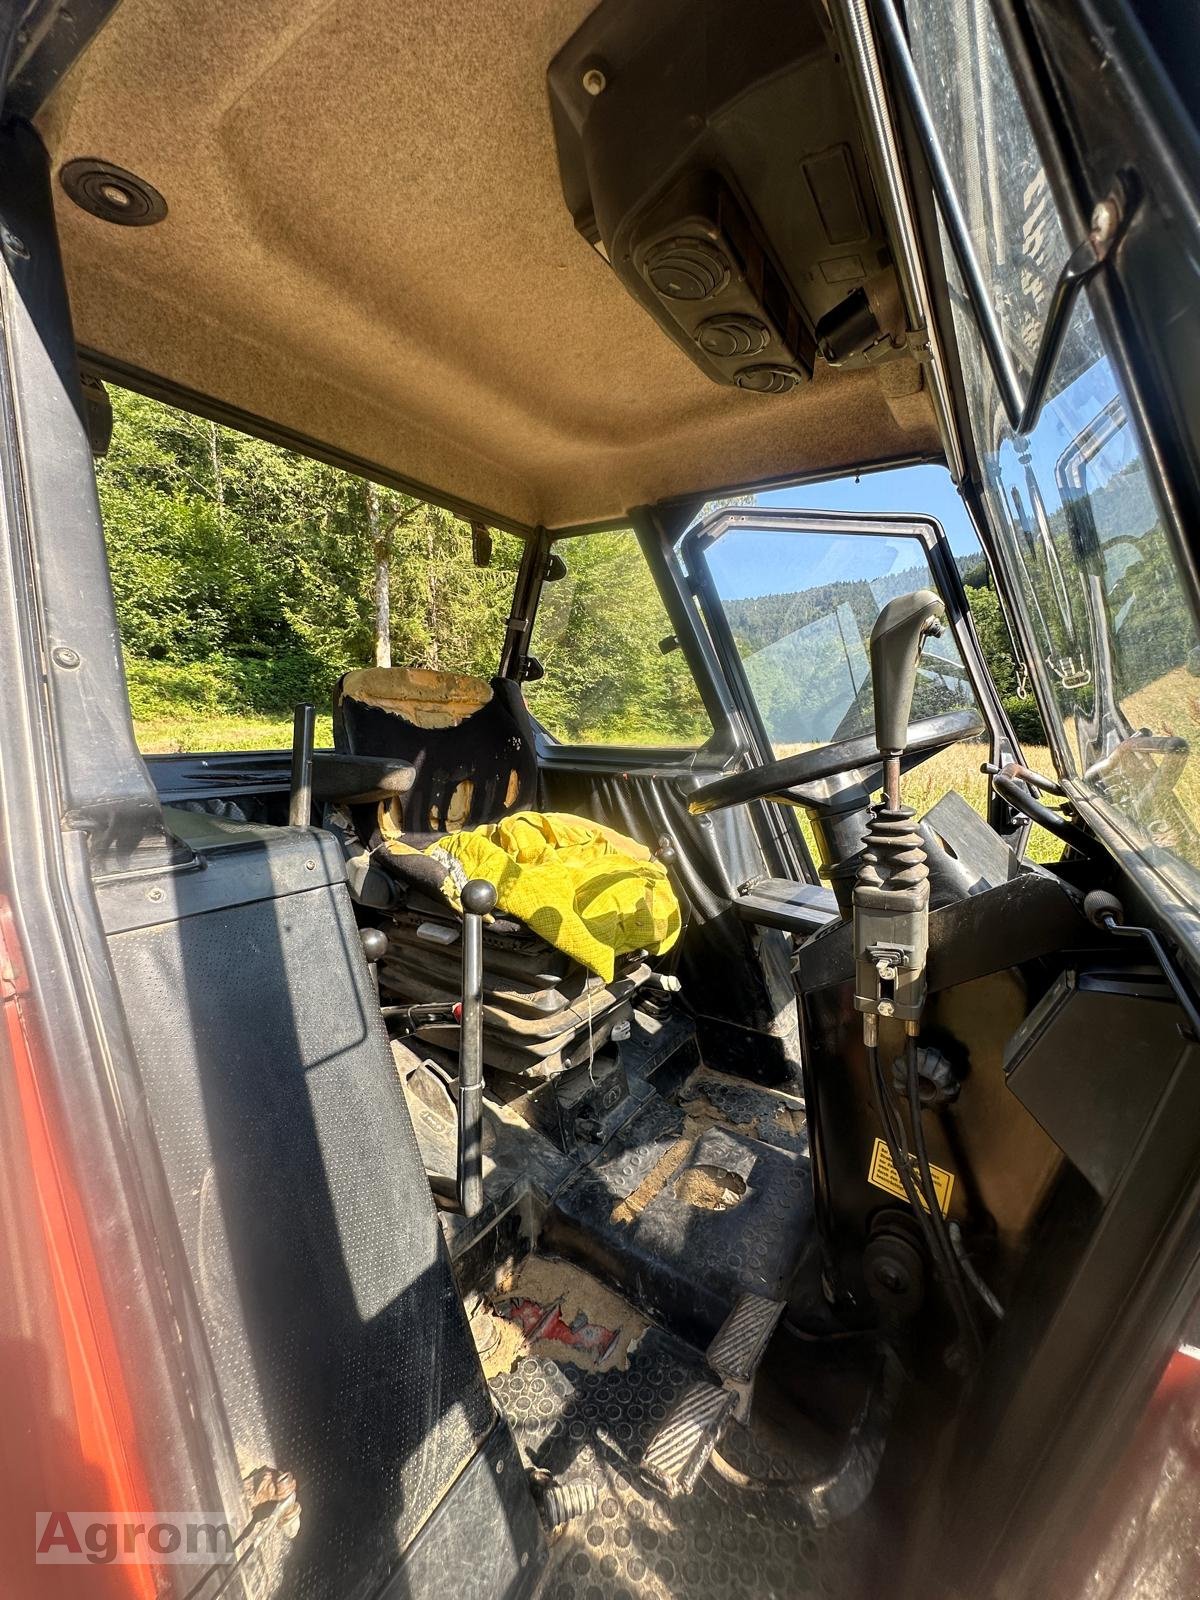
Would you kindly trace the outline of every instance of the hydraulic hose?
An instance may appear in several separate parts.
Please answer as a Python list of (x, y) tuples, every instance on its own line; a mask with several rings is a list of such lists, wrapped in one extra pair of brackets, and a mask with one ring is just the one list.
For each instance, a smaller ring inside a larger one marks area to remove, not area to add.
[(967, 1295), (962, 1265), (954, 1249), (946, 1220), (937, 1197), (927, 1152), (920, 1097), (919, 1068), (916, 1035), (910, 1033), (906, 1040), (906, 1079), (914, 1146), (923, 1193), (936, 1242), (943, 1276), (954, 1303), (955, 1312), (968, 1353), (976, 1362), (982, 1354), (982, 1339)]
[[(879, 1062), (878, 1047), (870, 1044), (866, 1047), (868, 1070), (876, 1111), (891, 1160), (921, 1231), (935, 1271), (945, 1285), (964, 1350), (970, 1357), (977, 1358), (982, 1346), (963, 1287), (961, 1275), (947, 1236), (944, 1249), (934, 1218), (944, 1222), (930, 1176), (930, 1204), (921, 1193), (915, 1181), (899, 1115), (890, 1098)], [(915, 1054), (915, 1040), (910, 1040), (911, 1045)], [(923, 1166), (928, 1170), (927, 1157)], [(916, 1119), (919, 1127), (919, 1110)]]

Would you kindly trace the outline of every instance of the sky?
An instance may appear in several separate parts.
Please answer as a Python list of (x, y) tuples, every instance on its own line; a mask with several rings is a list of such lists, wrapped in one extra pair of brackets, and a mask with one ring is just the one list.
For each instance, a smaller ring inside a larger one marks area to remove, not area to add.
[(947, 469), (933, 465), (920, 465), (770, 491), (756, 497), (757, 503), (774, 506), (867, 513), (888, 512), (915, 512), (934, 516), (941, 524), (956, 556), (977, 553), (980, 545)]
[[(919, 545), (910, 537), (859, 539), (845, 536), (801, 535), (733, 529), (708, 550), (708, 563), (724, 599), (801, 590), (823, 583), (873, 579), (914, 567), (923, 560)], [(870, 514), (882, 512), (917, 512), (934, 516), (941, 524), (956, 555), (978, 552), (976, 536), (946, 469), (933, 466), (915, 466), (765, 492), (755, 498), (763, 506)]]

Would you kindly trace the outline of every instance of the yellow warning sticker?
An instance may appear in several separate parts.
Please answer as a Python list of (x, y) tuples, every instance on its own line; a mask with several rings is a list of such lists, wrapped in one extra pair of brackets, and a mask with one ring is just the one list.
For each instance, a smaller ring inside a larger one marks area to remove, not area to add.
[[(903, 1184), (883, 1139), (876, 1137), (874, 1144), (868, 1174), (868, 1182), (900, 1200), (908, 1198)], [(952, 1173), (931, 1164), (930, 1170), (938, 1202), (943, 1215), (948, 1215), (955, 1180)], [(922, 1206), (929, 1209), (920, 1195), (920, 1181), (916, 1159), (913, 1155), (910, 1159)]]

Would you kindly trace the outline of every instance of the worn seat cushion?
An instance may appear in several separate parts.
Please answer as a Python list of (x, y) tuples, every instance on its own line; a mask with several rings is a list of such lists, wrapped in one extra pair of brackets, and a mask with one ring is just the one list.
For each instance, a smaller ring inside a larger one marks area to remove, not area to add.
[(352, 754), (386, 757), (411, 764), (414, 776), (406, 793), (392, 797), (389, 817), (394, 830), (405, 832), (446, 832), (490, 822), (536, 802), (537, 770), (532, 728), (517, 683), (499, 677), (489, 681), (469, 675), (404, 667), (362, 669), (344, 674), (334, 692), (334, 735), (336, 748)]

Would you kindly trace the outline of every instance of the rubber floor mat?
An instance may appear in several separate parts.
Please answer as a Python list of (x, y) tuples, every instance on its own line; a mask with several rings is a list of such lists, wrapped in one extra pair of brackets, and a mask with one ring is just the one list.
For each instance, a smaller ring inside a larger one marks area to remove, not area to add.
[(866, 1600), (875, 1593), (865, 1568), (869, 1557), (865, 1510), (846, 1522), (819, 1530), (748, 1516), (745, 1498), (704, 1477), (690, 1494), (671, 1500), (659, 1494), (637, 1468), (646, 1444), (683, 1388), (704, 1372), (695, 1351), (652, 1326), (632, 1351), (628, 1370), (589, 1370), (542, 1356), (529, 1356), (492, 1382), (493, 1393), (510, 1422), (526, 1463), (562, 1481), (588, 1480), (598, 1492), (596, 1509), (568, 1524), (552, 1544), (542, 1600), (678, 1600), (759, 1600), (820, 1596), (822, 1600)]

